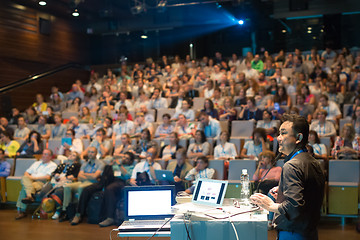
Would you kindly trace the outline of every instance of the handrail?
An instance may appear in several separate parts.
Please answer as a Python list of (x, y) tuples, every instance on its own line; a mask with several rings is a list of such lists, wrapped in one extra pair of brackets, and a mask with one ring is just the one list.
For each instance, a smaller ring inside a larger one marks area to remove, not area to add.
[(32, 82), (45, 77), (70, 68), (80, 68), (85, 70), (90, 71), (90, 67), (85, 65), (83, 65), (76, 63), (68, 63), (44, 72), (32, 75), (28, 77), (11, 83), (2, 87), (0, 87), (0, 94), (6, 92), (15, 88)]

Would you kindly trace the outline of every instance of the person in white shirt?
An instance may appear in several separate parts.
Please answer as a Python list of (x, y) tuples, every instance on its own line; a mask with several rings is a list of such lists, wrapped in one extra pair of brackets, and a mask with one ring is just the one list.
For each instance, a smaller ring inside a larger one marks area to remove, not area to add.
[(83, 150), (83, 144), (81, 139), (77, 138), (75, 138), (75, 131), (72, 129), (67, 129), (66, 132), (65, 137), (67, 138), (71, 138), (71, 145), (70, 145), (64, 141), (64, 143), (60, 146), (58, 151), (58, 155), (63, 155), (67, 157), (68, 157), (71, 152), (74, 151), (78, 153), (79, 154), (81, 154)]
[(322, 109), (321, 109), (317, 111), (317, 118), (318, 120), (313, 121), (310, 126), (310, 130), (316, 131), (319, 137), (335, 137), (336, 135), (336, 130), (334, 124), (330, 121), (326, 120), (327, 112), (326, 110)]
[(225, 160), (235, 159), (237, 155), (237, 151), (235, 145), (232, 143), (228, 142), (229, 140), (229, 133), (226, 131), (222, 131), (220, 135), (220, 143), (215, 147), (214, 152), (214, 159)]
[(125, 133), (131, 135), (134, 133), (134, 122), (127, 119), (128, 112), (126, 111), (121, 111), (119, 114), (119, 123), (116, 123), (113, 128), (113, 132), (112, 136), (113, 146), (115, 146), (115, 142), (121, 138), (121, 135)]
[(160, 170), (162, 169), (160, 164), (156, 162), (155, 161), (155, 160), (157, 156), (157, 149), (154, 147), (152, 147), (147, 150), (146, 159), (136, 164), (133, 170), (132, 175), (130, 179), (130, 185), (135, 186), (141, 185), (141, 183), (138, 178), (138, 173), (140, 174), (145, 172), (149, 178), (150, 182), (146, 183), (151, 185), (155, 184), (156, 181), (155, 170)]
[(17, 204), (18, 213), (16, 217), (16, 220), (26, 217), (26, 212), (27, 204), (34, 203), (34, 194), (42, 188), (46, 182), (50, 180), (52, 172), (56, 169), (57, 165), (51, 161), (53, 153), (50, 149), (43, 149), (42, 159), (33, 163), (25, 172), (23, 178), (22, 176), (21, 183), (22, 187), (18, 197)]
[(172, 120), (177, 120), (180, 114), (183, 114), (186, 118), (186, 119), (190, 121), (194, 121), (195, 119), (195, 114), (193, 110), (189, 108), (192, 106), (192, 101), (189, 99), (184, 99), (182, 102), (182, 107), (181, 109), (176, 111), (172, 118)]
[[(211, 168), (208, 168), (209, 162), (208, 158), (205, 156), (201, 156), (203, 157), (198, 157), (196, 161), (196, 166), (188, 172), (188, 173), (185, 177), (186, 180), (190, 181), (194, 184), (198, 178), (205, 178), (212, 179), (215, 173), (215, 170)], [(194, 190), (195, 185), (185, 190), (186, 193), (192, 194)]]
[(259, 75), (258, 71), (252, 68), (251, 63), (252, 62), (247, 60), (245, 63), (246, 63), (246, 68), (247, 69), (243, 70), (243, 73), (245, 74), (246, 78), (247, 79), (251, 78), (258, 79), (258, 75)]
[(154, 109), (168, 108), (168, 104), (167, 99), (164, 98), (160, 96), (160, 92), (161, 92), (159, 88), (155, 88), (152, 96), (150, 102), (150, 107)]
[(133, 108), (133, 106), (130, 100), (127, 99), (127, 93), (125, 92), (120, 92), (120, 97), (119, 101), (115, 104), (114, 109), (118, 111), (121, 105), (125, 105), (130, 112)]
[(322, 109), (326, 110), (327, 114), (326, 119), (328, 120), (332, 120), (336, 123), (341, 119), (342, 115), (338, 105), (334, 102), (329, 100), (328, 96), (323, 94), (324, 95), (321, 95), (319, 99), (319, 103), (318, 107), (314, 113), (312, 118), (316, 118), (319, 111)]
[(320, 143), (320, 140), (316, 131), (312, 130), (310, 130), (308, 139), (309, 143), (308, 143), (313, 149), (314, 157), (326, 160), (328, 159), (328, 154), (326, 146), (324, 144)]
[(146, 94), (142, 89), (139, 93), (139, 95), (136, 100), (133, 106), (133, 110), (137, 112), (140, 111), (140, 106), (143, 104), (145, 104), (147, 108), (150, 108), (150, 103), (148, 98)]

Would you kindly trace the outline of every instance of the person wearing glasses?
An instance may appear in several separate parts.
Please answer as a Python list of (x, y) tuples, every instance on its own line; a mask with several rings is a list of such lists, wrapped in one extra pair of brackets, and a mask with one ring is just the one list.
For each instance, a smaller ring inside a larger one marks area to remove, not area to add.
[(155, 160), (157, 156), (157, 149), (154, 147), (152, 147), (147, 150), (145, 160), (142, 161), (135, 165), (135, 166), (130, 179), (130, 185), (134, 186), (145, 185), (154, 185), (156, 180), (155, 171), (156, 170), (160, 170), (162, 169), (160, 164), (156, 162), (155, 161)]

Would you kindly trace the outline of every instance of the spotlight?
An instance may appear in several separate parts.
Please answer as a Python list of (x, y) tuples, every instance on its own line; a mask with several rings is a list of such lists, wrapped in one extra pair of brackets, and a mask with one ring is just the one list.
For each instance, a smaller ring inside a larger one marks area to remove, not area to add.
[(190, 46), (191, 49), (193, 46), (192, 42), (189, 46)]
[(148, 36), (144, 34), (142, 35), (141, 36), (142, 39), (147, 39), (148, 37)]
[(43, 6), (47, 5), (46, 1), (39, 1), (39, 3), (38, 4), (42, 6)]
[(72, 14), (72, 16), (77, 17), (80, 15), (77, 9), (76, 8)]
[(284, 28), (282, 31), (282, 33), (286, 33), (287, 32)]
[(238, 21), (239, 26), (240, 25), (243, 25), (244, 23), (244, 19), (243, 21), (242, 19)]

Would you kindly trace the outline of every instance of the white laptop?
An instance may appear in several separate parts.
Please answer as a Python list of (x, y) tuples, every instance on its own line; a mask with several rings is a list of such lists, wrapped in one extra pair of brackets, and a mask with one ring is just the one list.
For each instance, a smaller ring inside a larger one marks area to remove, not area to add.
[(157, 180), (161, 181), (165, 181), (174, 182), (174, 179), (173, 172), (169, 170), (155, 170), (155, 175)]
[(227, 189), (228, 183), (227, 181), (208, 179), (197, 179), (192, 198), (192, 202), (176, 205), (175, 204), (174, 208), (181, 211), (201, 212), (210, 209), (218, 208), (222, 207), (225, 195)]
[(129, 187), (124, 187), (124, 204), (125, 220), (118, 228), (120, 232), (128, 233), (131, 232), (154, 232), (158, 230), (160, 231), (170, 231), (170, 223), (169, 219), (173, 217), (172, 211), (172, 207), (175, 203), (175, 186), (165, 185), (160, 186), (151, 186)]

